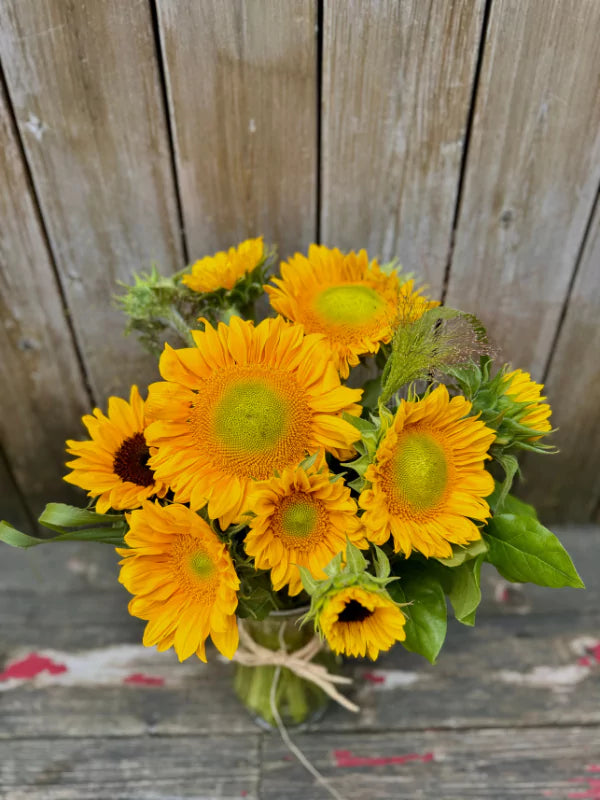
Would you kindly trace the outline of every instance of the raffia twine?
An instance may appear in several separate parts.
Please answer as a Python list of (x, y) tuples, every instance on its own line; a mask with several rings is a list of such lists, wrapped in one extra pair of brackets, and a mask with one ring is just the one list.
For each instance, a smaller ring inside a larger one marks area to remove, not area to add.
[(264, 666), (285, 667), (298, 676), (315, 684), (336, 702), (348, 710), (356, 713), (360, 711), (360, 707), (349, 700), (336, 689), (336, 684), (352, 684), (352, 679), (330, 673), (323, 665), (311, 662), (324, 645), (316, 635), (304, 647), (292, 652), (287, 652), (280, 636), (281, 649), (277, 650), (271, 650), (256, 643), (245, 627), (242, 620), (238, 620), (240, 646), (234, 656), (233, 660), (246, 667), (257, 667)]
[(286, 650), (283, 638), (285, 623), (281, 625), (279, 632), (280, 649), (274, 651), (257, 644), (246, 629), (242, 620), (238, 619), (240, 646), (232, 659), (246, 667), (274, 666), (275, 670), (269, 696), (271, 711), (282, 739), (288, 748), (303, 766), (323, 787), (335, 800), (346, 800), (319, 771), (292, 740), (281, 718), (276, 700), (277, 690), (282, 668), (287, 668), (298, 676), (314, 683), (334, 700), (350, 711), (359, 712), (360, 708), (337, 691), (334, 684), (352, 684), (352, 679), (330, 673), (324, 666), (310, 662), (322, 648), (322, 643), (316, 635), (303, 647), (291, 653)]

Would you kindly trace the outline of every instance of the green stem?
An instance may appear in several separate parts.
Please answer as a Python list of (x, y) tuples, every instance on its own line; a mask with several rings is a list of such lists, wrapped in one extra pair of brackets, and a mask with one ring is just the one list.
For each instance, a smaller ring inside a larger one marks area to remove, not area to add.
[(164, 317), (165, 320), (170, 326), (181, 338), (187, 346), (194, 347), (195, 343), (188, 325), (178, 311), (174, 307), (170, 306)]

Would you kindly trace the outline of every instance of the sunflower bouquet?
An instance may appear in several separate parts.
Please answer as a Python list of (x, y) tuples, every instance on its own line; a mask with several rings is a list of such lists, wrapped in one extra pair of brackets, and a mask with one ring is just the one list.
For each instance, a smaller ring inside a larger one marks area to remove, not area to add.
[(145, 401), (134, 385), (128, 400), (110, 397), (106, 415), (98, 408), (82, 418), (89, 438), (68, 441), (67, 481), (88, 492), (86, 509), (49, 503), (39, 522), (57, 536), (42, 539), (23, 534), (7, 523), (0, 524), (0, 540), (19, 548), (64, 540), (99, 541), (116, 547), (121, 558), (119, 580), (132, 595), (128, 612), (146, 621), (143, 644), (205, 661), (208, 638), (224, 658), (237, 660), (235, 685), (238, 695), (263, 720), (303, 721), (331, 695), (350, 708), (356, 708), (335, 687), (348, 679), (335, 674), (339, 655), (374, 658), (397, 642), (434, 662), (446, 636), (447, 598), (458, 621), (473, 626), (480, 597), (481, 563), (490, 562), (506, 580), (556, 587), (583, 585), (560, 541), (538, 521), (534, 509), (509, 494), (521, 452), (549, 453), (550, 411), (539, 385), (525, 372), (494, 364), (485, 329), (476, 316), (432, 302), (394, 263), (380, 265), (366, 255), (315, 245), (281, 265), (279, 277), (271, 277), (276, 255), (258, 238), (200, 260), (179, 274), (165, 278), (155, 269), (139, 276), (118, 300), (143, 345), (159, 356), (160, 381), (150, 385)]

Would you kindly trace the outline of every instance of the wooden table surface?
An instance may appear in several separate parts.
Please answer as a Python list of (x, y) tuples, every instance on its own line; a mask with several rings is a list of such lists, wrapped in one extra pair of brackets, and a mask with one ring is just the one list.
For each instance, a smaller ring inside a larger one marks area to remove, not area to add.
[[(0, 565), (0, 797), (4, 800), (169, 800), (179, 799), (324, 800), (329, 796), (288, 752), (278, 735), (260, 732), (237, 701), (231, 689), (232, 667), (211, 651), (208, 666), (193, 658), (180, 666), (172, 653), (160, 654), (141, 646), (142, 622), (127, 616), (127, 595), (116, 581), (116, 558), (109, 547), (63, 544), (23, 552), (2, 546)], [(293, 734), (293, 739), (346, 800), (509, 798), (600, 799), (600, 529), (588, 526), (558, 530), (588, 587), (586, 591), (516, 587), (502, 582), (491, 570), (483, 575), (484, 599), (474, 630), (450, 623), (446, 645), (435, 667), (398, 647), (377, 662), (350, 662), (346, 670), (355, 680), (351, 695), (362, 707), (358, 715), (333, 706), (316, 729)]]

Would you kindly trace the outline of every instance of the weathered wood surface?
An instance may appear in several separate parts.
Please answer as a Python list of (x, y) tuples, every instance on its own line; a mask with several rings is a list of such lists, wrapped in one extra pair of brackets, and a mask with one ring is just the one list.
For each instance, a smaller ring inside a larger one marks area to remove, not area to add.
[[(476, 103), (446, 302), (477, 314), (488, 326), (493, 340), (507, 359), (541, 377), (550, 354), (560, 314), (600, 180), (600, 72), (597, 67), (597, 54), (600, 50), (600, 4), (594, 0), (581, 0), (576, 5), (566, 2), (494, 0), (491, 9)], [(561, 392), (567, 399), (572, 387), (562, 385)]]
[[(140, 645), (143, 623), (126, 615), (127, 594), (116, 583), (116, 556), (105, 546), (59, 545), (25, 552), (4, 548), (0, 579), (0, 795), (11, 800), (81, 798), (234, 798), (319, 800), (327, 795), (300, 769), (275, 736), (260, 734), (231, 692), (231, 667), (211, 652), (208, 666), (194, 660), (179, 665), (172, 653), (159, 654)], [(351, 695), (362, 706), (359, 716), (333, 707), (314, 732), (293, 737), (346, 798), (436, 797), (459, 800), (465, 797), (566, 797), (591, 785), (574, 779), (595, 779), (588, 766), (600, 763), (600, 586), (597, 579), (600, 556), (600, 528), (557, 529), (589, 588), (584, 591), (506, 586), (488, 571), (484, 577), (484, 599), (475, 630), (451, 624), (445, 648), (435, 668), (399, 647), (376, 662), (354, 662), (346, 667), (355, 680)]]
[(597, 203), (579, 268), (548, 373), (546, 391), (552, 402), (553, 414), (552, 421), (559, 429), (553, 438), (561, 453), (550, 459), (529, 458), (526, 467), (530, 483), (523, 489), (542, 514), (554, 519), (589, 520), (600, 505), (600, 425), (595, 421), (600, 393), (600, 203)]
[[(40, 514), (49, 495), (59, 499), (73, 499), (76, 494), (61, 481), (65, 463), (64, 439), (73, 433), (73, 425), (89, 403), (71, 334), (64, 312), (60, 293), (21, 155), (18, 138), (11, 119), (7, 99), (0, 85), (0, 303), (0, 353), (0, 439), (4, 453), (19, 490), (35, 515)], [(2, 496), (0, 518), (5, 514), (16, 526), (20, 522), (13, 516), (18, 502), (10, 476), (0, 481)]]
[(470, 0), (450, 3), (416, 0), (401, 3), (377, 0), (337, 3), (332, 1), (324, 3), (321, 147), (321, 234), (324, 244), (346, 248), (367, 248), (370, 255), (390, 259), (399, 255), (403, 267), (427, 281), (434, 296), (441, 297), (449, 251), (462, 157), (485, 2)]
[[(50, 749), (44, 741), (13, 742), (7, 745), (8, 759), (4, 756), (0, 769), (0, 781), (4, 800), (129, 800), (136, 798), (147, 800), (189, 798), (204, 800), (211, 798), (238, 799), (242, 797), (257, 797), (259, 735), (221, 736), (149, 739), (141, 752), (138, 740), (124, 740), (120, 738), (57, 740)], [(227, 763), (227, 769), (223, 771), (223, 763)]]
[(316, 0), (294, 0), (284, 3), (272, 0), (222, 2), (215, 0), (158, 0), (157, 6), (181, 196), (190, 261), (214, 250), (228, 247), (244, 238), (264, 234), (266, 241), (277, 244), (282, 257), (307, 247), (316, 233), (317, 91)]
[[(7, 0), (0, 5), (0, 49), (8, 88), (59, 273), (91, 385), (99, 402), (112, 393), (125, 393), (133, 382), (143, 383), (154, 375), (154, 363), (133, 339), (123, 341), (123, 316), (111, 306), (118, 280), (130, 280), (133, 270), (147, 269), (154, 260), (167, 272), (182, 265), (181, 242), (171, 162), (149, 3), (85, 0), (73, 4), (57, 0), (38, 3)], [(45, 391), (58, 391), (58, 383), (44, 382)], [(43, 404), (58, 414), (60, 403)], [(38, 413), (38, 424), (43, 425), (46, 417)], [(52, 315), (60, 325), (61, 313)]]

